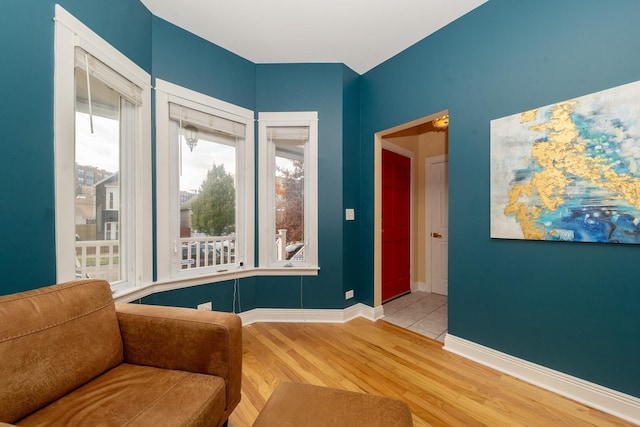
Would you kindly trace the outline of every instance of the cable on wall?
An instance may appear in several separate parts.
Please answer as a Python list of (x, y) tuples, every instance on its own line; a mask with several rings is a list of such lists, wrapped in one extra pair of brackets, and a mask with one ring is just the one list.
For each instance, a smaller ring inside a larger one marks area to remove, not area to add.
[(301, 274), (300, 279), (300, 304), (302, 317), (304, 322), (306, 323), (307, 321), (305, 314), (303, 302), (303, 277)]
[(236, 313), (236, 299), (237, 301), (238, 309), (237, 313), (241, 313), (242, 312), (241, 305), (241, 301), (239, 289), (239, 278), (235, 278), (234, 280), (233, 291), (233, 305), (232, 309), (233, 313)]

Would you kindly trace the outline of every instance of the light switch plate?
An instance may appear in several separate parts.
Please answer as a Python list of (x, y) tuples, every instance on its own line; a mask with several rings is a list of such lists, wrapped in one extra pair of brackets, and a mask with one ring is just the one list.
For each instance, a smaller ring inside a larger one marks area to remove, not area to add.
[(347, 221), (351, 221), (355, 220), (355, 210), (351, 208), (347, 208), (345, 211), (345, 217)]

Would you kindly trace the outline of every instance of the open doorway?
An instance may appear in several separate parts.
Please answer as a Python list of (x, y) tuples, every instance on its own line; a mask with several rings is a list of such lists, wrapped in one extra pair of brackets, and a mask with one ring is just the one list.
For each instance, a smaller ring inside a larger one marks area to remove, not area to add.
[[(376, 134), (375, 155), (376, 178), (375, 189), (375, 252), (376, 260), (374, 269), (376, 306), (383, 304), (386, 320), (417, 331), (433, 338), (443, 338), (447, 328), (447, 300), (448, 286), (447, 282), (448, 242), (448, 111), (443, 111), (423, 118)], [(395, 209), (395, 203), (383, 202), (385, 189), (389, 186), (383, 183), (388, 170), (386, 150), (394, 151), (411, 160), (405, 163), (411, 169), (406, 175), (411, 177), (410, 216), (389, 214), (389, 209)], [(406, 227), (401, 224), (393, 224), (393, 234), (397, 234), (406, 229), (410, 230), (409, 251), (405, 246), (399, 253), (409, 253), (409, 259), (398, 259), (396, 247), (403, 241), (397, 238), (392, 249), (388, 248), (388, 231), (390, 227), (390, 218), (397, 222), (401, 217), (410, 223)], [(409, 277), (410, 293), (402, 291), (399, 295), (408, 294), (395, 299), (385, 287), (391, 269), (396, 277)], [(418, 330), (422, 326), (426, 331)]]

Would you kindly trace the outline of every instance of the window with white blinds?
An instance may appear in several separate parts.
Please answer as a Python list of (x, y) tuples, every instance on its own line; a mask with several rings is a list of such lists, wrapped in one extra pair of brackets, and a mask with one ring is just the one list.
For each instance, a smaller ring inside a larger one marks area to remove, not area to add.
[(317, 219), (317, 112), (283, 112), (281, 113), (259, 113), (259, 173), (261, 178), (259, 182), (260, 236), (260, 267), (318, 268)]
[(189, 124), (216, 136), (219, 138), (234, 142), (239, 138), (244, 139), (246, 132), (246, 124), (221, 117), (217, 115), (208, 113), (174, 103), (169, 103), (169, 119), (182, 123), (183, 126)]
[(254, 185), (253, 112), (161, 80), (156, 80), (156, 118), (157, 170), (162, 172), (157, 175), (158, 229), (157, 236), (158, 280), (188, 279), (202, 277), (224, 277), (253, 264), (254, 230)]
[(151, 178), (150, 97), (150, 75), (135, 64), (58, 5), (55, 6), (55, 145), (57, 278), (58, 282), (86, 277), (102, 278), (110, 282), (115, 294), (152, 282)]
[(134, 83), (81, 48), (81, 47), (75, 46), (75, 67), (91, 77), (101, 82), (111, 89), (116, 92), (122, 97), (137, 106), (142, 105), (143, 101), (142, 89)]

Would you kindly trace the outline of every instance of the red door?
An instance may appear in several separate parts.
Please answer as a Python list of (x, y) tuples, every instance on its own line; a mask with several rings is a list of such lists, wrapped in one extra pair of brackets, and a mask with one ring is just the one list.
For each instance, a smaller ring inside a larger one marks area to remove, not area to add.
[(409, 158), (403, 156), (387, 150), (382, 150), (382, 301), (384, 302), (410, 291), (410, 196), (411, 162)]

